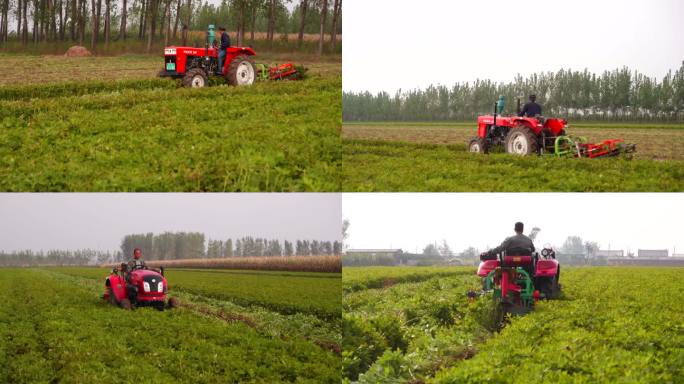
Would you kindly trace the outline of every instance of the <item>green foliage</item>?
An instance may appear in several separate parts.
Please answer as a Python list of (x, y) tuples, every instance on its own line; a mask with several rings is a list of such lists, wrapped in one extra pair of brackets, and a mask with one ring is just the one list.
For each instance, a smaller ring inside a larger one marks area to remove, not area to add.
[(148, 308), (126, 311), (104, 303), (89, 287), (59, 278), (47, 271), (2, 269), (0, 276), (0, 337), (0, 382), (179, 382), (187, 383), (210, 382), (317, 382), (339, 383), (340, 358), (300, 338), (285, 339), (265, 337), (242, 322), (226, 322), (183, 309), (161, 312)]
[(345, 292), (353, 292), (366, 289), (380, 288), (406, 282), (417, 282), (429, 279), (438, 276), (446, 276), (458, 274), (468, 274), (472, 273), (472, 268), (464, 267), (430, 267), (426, 266), (424, 267), (344, 267), (342, 274), (343, 288)]
[(370, 366), (383, 352), (387, 347), (386, 342), (379, 333), (368, 324), (359, 319), (344, 313), (342, 317), (342, 322), (343, 342), (342, 346), (343, 350), (342, 354), (343, 358), (343, 372), (345, 377), (355, 380), (361, 373), (366, 371)]
[(603, 159), (568, 159), (545, 156), (520, 157), (499, 153), (476, 155), (466, 151), (465, 145), (442, 145), (344, 139), (343, 145), (342, 184), (344, 191), (494, 191), (500, 192), (545, 191), (681, 191), (684, 187), (684, 164), (680, 161), (629, 160), (613, 158)]
[[(469, 276), (438, 276), (419, 282), (399, 283), (389, 288), (361, 290), (344, 294), (344, 317), (354, 318), (356, 329), (367, 329), (367, 334), (383, 335), (375, 327), (377, 318), (393, 319), (409, 342), (405, 350), (391, 349), (386, 341), (376, 343), (384, 348), (366, 369), (356, 377), (345, 372), (346, 380), (362, 383), (480, 383), (484, 382), (501, 383), (531, 382), (536, 383), (609, 383), (618, 382), (641, 383), (679, 383), (684, 377), (682, 347), (684, 343), (681, 320), (684, 306), (679, 298), (681, 270), (676, 268), (632, 267), (566, 268), (561, 281), (564, 296), (558, 300), (537, 302), (534, 311), (524, 316), (511, 317), (500, 332), (493, 332), (492, 321), (494, 302), (489, 294), (469, 303), (464, 293), (480, 284), (472, 268)], [(358, 334), (345, 328), (343, 332), (344, 355), (358, 347)], [(379, 274), (375, 268), (355, 268), (352, 275)], [(444, 324), (438, 307), (447, 308), (454, 323)], [(343, 360), (346, 370), (353, 361)], [(394, 268), (401, 271), (420, 268)]]
[[(318, 77), (302, 82), (261, 83), (250, 87), (211, 87), (203, 89), (122, 89), (83, 94), (78, 85), (52, 86), (43, 95), (58, 94), (62, 96), (24, 100), (0, 100), (0, 188), (9, 191), (340, 191), (338, 166), (341, 158), (340, 129), (340, 81), (339, 77)], [(7, 92), (8, 97), (28, 97), (38, 91), (33, 86)], [(68, 95), (72, 88), (77, 96)]]
[[(344, 316), (354, 319), (356, 326), (343, 328), (343, 353), (357, 358), (343, 360), (347, 380), (357, 380), (362, 383), (383, 382), (404, 382), (410, 380), (421, 380), (439, 368), (471, 354), (473, 343), (484, 335), (489, 334), (487, 319), (483, 314), (487, 307), (479, 302), (469, 303), (465, 293), (471, 289), (478, 289), (479, 283), (471, 268), (441, 268), (441, 274), (437, 274), (438, 268), (431, 268), (432, 275), (420, 268), (410, 267), (372, 268), (351, 268), (353, 275), (358, 281), (365, 271), (369, 280), (378, 278), (382, 272), (386, 273), (385, 280), (393, 276), (399, 278), (394, 284), (383, 289), (365, 289), (347, 290), (343, 300)], [(356, 351), (360, 328), (369, 334), (381, 337), (382, 341), (373, 343), (372, 354), (367, 347), (361, 349), (365, 354)], [(401, 276), (418, 280), (400, 280)], [(347, 276), (343, 275), (345, 288)], [(413, 275), (404, 272), (414, 270)]]
[(590, 73), (587, 69), (580, 71), (561, 69), (556, 72), (534, 73), (525, 78), (519, 75), (510, 83), (499, 83), (489, 80), (477, 80), (473, 83), (458, 83), (451, 86), (440, 85), (397, 93), (393, 95), (383, 92), (374, 95), (369, 92), (345, 92), (343, 96), (344, 121), (437, 121), (474, 120), (478, 114), (492, 113), (493, 103), (503, 94), (506, 100), (505, 113), (516, 113), (516, 99), (520, 98), (523, 104), (529, 94), (536, 93), (538, 102), (542, 104), (544, 115), (569, 117), (573, 120), (632, 121), (646, 121), (683, 122), (684, 115), (684, 64), (673, 74), (671, 70), (660, 82), (625, 67), (597, 74)]
[(625, 267), (613, 268), (566, 268), (562, 280), (565, 299), (539, 303), (533, 313), (513, 320), (500, 334), (481, 345), (479, 353), (473, 358), (437, 374), (434, 383), (519, 382), (523, 377), (525, 381), (544, 383), (606, 383), (623, 382), (646, 383), (676, 383), (684, 380), (683, 359), (684, 334), (682, 330), (681, 315), (684, 311), (684, 305), (680, 299), (682, 269), (674, 268)]

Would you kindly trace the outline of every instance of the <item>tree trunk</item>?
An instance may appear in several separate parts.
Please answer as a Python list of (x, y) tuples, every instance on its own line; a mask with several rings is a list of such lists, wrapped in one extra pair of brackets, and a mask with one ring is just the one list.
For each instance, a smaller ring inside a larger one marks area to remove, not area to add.
[(70, 37), (72, 41), (76, 41), (76, 27), (78, 11), (77, 4), (76, 0), (70, 0), (71, 2), (71, 7), (70, 28)]
[(237, 45), (239, 46), (243, 46), (244, 39), (245, 21), (245, 0), (244, 0), (240, 2), (238, 28), (238, 34), (237, 38), (238, 42)]
[(158, 6), (159, 0), (149, 0), (150, 4), (148, 5), (149, 13), (148, 11), (149, 24), (150, 28), (147, 41), (147, 53), (150, 53), (156, 30), (156, 21), (158, 10)]
[(139, 30), (139, 34), (138, 38), (141, 40), (144, 38), (145, 34), (146, 21), (147, 19), (146, 17), (147, 13), (148, 1), (146, 0), (142, 0), (141, 11), (140, 10)]
[(177, 37), (177, 33), (180, 17), (181, 5), (182, 1), (181, 0), (177, 0), (176, 14), (173, 31), (173, 39), (175, 40)]
[(16, 13), (17, 19), (17, 27), (16, 34), (19, 39), (21, 37), (22, 23), (22, 0), (18, 0), (17, 3), (17, 9)]
[(275, 10), (274, 11), (275, 4), (275, 0), (268, 0), (268, 13), (267, 30), (267, 34), (266, 38), (269, 43), (269, 46), (272, 47), (273, 39), (273, 29)]
[(59, 0), (57, 9), (58, 11), (58, 35), (56, 38), (60, 39), (58, 40), (63, 40), (64, 36), (64, 26), (65, 14), (63, 14), (63, 9), (65, 0)]
[(105, 45), (106, 49), (108, 49), (110, 40), (111, 26), (111, 0), (105, 0), (105, 10), (104, 29), (104, 33)]
[(7, 41), (8, 18), (9, 0), (3, 0), (0, 4), (0, 43), (3, 43)]
[(101, 10), (102, 10), (101, 6), (102, 0), (97, 0), (95, 20), (96, 29), (95, 38), (96, 43), (100, 42), (99, 41), (100, 24), (101, 18)]
[(38, 0), (34, 0), (33, 4), (34, 6), (33, 26), (32, 27), (32, 39), (34, 44), (38, 42), (38, 35), (39, 31), (38, 20), (39, 19), (38, 14)]
[(251, 28), (250, 37), (251, 45), (254, 45), (255, 35), (256, 14), (257, 7), (256, 5), (252, 5), (251, 13)]
[(169, 41), (171, 29), (171, 0), (166, 0), (165, 9), (165, 13), (164, 13), (166, 21), (166, 31), (164, 32), (165, 40), (164, 47), (167, 47), (169, 45)]
[(91, 42), (90, 46), (92, 51), (94, 51), (97, 41), (97, 16), (96, 12), (97, 4), (97, 0), (91, 0)]
[(303, 43), (304, 29), (305, 28), (306, 14), (308, 10), (308, 0), (301, 0), (300, 3), (300, 22), (298, 38), (298, 46), (301, 47)]
[(122, 4), (121, 17), (119, 32), (117, 39), (121, 39), (125, 41), (126, 39), (127, 16), (127, 0), (123, 0)]
[(28, 0), (24, 0), (23, 3), (23, 14), (22, 12), (23, 20), (22, 42), (22, 43), (27, 45), (28, 41), (28, 20), (27, 16), (28, 6)]
[(334, 53), (336, 48), (337, 26), (338, 21), (341, 10), (341, 6), (342, 0), (335, 0), (333, 8), (333, 16), (331, 28), (331, 52)]
[(188, 0), (187, 3), (187, 12), (184, 32), (183, 41), (183, 45), (187, 47), (187, 41), (189, 32), (191, 27), (192, 5), (192, 0)]
[(79, 0), (80, 2), (79, 26), (79, 45), (83, 46), (84, 45), (85, 37), (86, 21), (87, 13), (86, 0)]
[(327, 16), (328, 10), (328, 0), (322, 0), (322, 4), (320, 20), (320, 31), (319, 42), (318, 55), (321, 56), (323, 52), (324, 32), (325, 24)]

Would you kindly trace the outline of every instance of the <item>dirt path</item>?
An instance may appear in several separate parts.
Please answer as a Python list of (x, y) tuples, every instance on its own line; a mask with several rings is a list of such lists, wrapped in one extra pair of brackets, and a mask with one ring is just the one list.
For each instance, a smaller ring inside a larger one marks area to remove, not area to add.
[[(665, 160), (684, 160), (684, 129), (654, 128), (583, 128), (571, 128), (571, 134), (586, 137), (589, 141), (596, 142), (613, 138), (622, 138), (628, 143), (637, 143), (637, 151), (635, 158)], [(343, 124), (343, 138), (376, 140), (399, 141), (439, 144), (465, 144), (467, 140), (475, 134), (475, 127), (429, 125), (431, 126), (411, 125), (377, 125)]]

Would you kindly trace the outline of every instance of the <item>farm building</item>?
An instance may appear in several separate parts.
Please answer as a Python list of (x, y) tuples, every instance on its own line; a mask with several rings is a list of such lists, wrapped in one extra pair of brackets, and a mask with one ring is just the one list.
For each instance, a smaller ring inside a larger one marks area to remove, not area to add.
[(595, 255), (595, 256), (600, 257), (606, 257), (610, 258), (617, 257), (624, 257), (624, 251), (622, 250), (598, 250)]
[(630, 265), (653, 266), (684, 266), (684, 257), (651, 258), (639, 257), (641, 258), (608, 258), (608, 265)]
[(644, 258), (665, 258), (669, 256), (669, 252), (667, 249), (649, 250), (645, 250), (639, 249), (637, 255), (637, 257)]

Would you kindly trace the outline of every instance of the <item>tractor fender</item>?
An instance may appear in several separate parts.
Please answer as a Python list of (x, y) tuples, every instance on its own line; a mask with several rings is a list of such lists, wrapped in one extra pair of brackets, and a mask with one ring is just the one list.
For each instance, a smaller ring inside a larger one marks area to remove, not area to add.
[(537, 134), (539, 133), (541, 127), (539, 127), (528, 118), (520, 117), (515, 117), (511, 119), (511, 125), (516, 126), (523, 126), (527, 127), (531, 129)]
[(485, 260), (480, 263), (478, 269), (477, 273), (479, 277), (486, 277), (490, 272), (498, 267), (499, 267), (499, 261), (497, 260)]
[(113, 274), (106, 278), (105, 286), (111, 289), (117, 302), (120, 302), (122, 299), (127, 298), (126, 289), (126, 283), (124, 279), (120, 276), (116, 274)]
[(559, 265), (558, 261), (554, 260), (538, 260), (536, 266), (535, 277), (551, 277), (556, 276), (558, 271)]
[(256, 52), (250, 47), (229, 47), (226, 52), (228, 57), (234, 57), (238, 55), (245, 54), (243, 55), (255, 56)]

